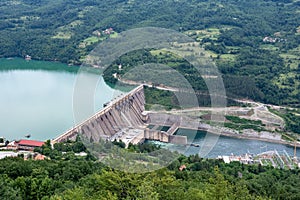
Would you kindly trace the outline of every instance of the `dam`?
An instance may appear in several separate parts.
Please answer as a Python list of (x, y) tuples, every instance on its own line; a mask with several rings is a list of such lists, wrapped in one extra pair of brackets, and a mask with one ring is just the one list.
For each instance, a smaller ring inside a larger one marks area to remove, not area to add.
[(52, 143), (65, 142), (69, 140), (75, 140), (78, 134), (79, 134), (93, 142), (97, 142), (101, 139), (108, 141), (121, 140), (128, 146), (129, 143), (135, 144), (144, 142), (146, 139), (178, 144), (187, 144), (187, 136), (179, 136), (173, 135), (180, 125), (179, 121), (171, 124), (171, 127), (167, 132), (154, 129), (147, 128), (151, 120), (145, 110), (145, 104), (144, 85), (140, 85), (128, 93), (104, 105), (104, 108), (92, 116), (88, 119), (72, 128), (53, 140)]

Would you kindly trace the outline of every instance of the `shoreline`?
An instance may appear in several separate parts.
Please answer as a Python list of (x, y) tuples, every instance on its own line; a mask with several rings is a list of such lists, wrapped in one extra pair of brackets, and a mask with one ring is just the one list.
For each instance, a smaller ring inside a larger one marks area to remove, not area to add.
[[(66, 72), (73, 73), (77, 72), (80, 67), (79, 65), (68, 65), (68, 64), (57, 61), (41, 60), (37, 60), (31, 59), (33, 60), (27, 60), (23, 58), (19, 57), (6, 57), (8, 58), (2, 57), (4, 58), (0, 58), (0, 61), (5, 62), (6, 60), (9, 64), (10, 61), (20, 62), (21, 66), (19, 65), (15, 65), (3, 68), (4, 67), (0, 68), (0, 71), (19, 70), (42, 70), (53, 71)], [(48, 67), (32, 67), (27, 66), (29, 62), (37, 63), (44, 62), (48, 63), (54, 66)]]

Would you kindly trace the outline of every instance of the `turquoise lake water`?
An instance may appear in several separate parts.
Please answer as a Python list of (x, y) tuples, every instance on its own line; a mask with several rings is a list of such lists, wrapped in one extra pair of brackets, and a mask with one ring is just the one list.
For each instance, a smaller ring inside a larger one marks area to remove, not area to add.
[[(73, 106), (72, 108), (74, 86), (77, 74), (76, 73), (77, 67), (73, 66), (71, 67), (60, 63), (41, 61), (26, 61), (23, 59), (15, 58), (13, 59), (0, 59), (0, 135), (10, 140), (24, 138), (24, 135), (31, 134), (31, 139), (44, 140), (54, 138), (73, 126), (75, 124), (73, 116)], [(86, 79), (98, 79), (97, 89), (95, 91), (95, 103), (94, 108), (95, 112), (102, 108), (103, 104), (109, 101), (115, 96), (122, 92), (113, 89), (106, 84), (100, 75), (92, 73), (85, 73)]]

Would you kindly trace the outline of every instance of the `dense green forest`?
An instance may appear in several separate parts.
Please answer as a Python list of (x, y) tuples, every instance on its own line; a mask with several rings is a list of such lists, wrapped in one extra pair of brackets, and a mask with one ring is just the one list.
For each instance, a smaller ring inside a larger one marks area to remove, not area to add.
[[(0, 160), (0, 190), (1, 198), (9, 200), (24, 199), (22, 200), (47, 199), (56, 200), (65, 199), (69, 200), (94, 199), (110, 200), (115, 199), (170, 199), (177, 200), (188, 199), (192, 200), (209, 199), (234, 199), (238, 200), (257, 199), (300, 199), (300, 169), (288, 170), (275, 169), (271, 167), (264, 167), (260, 165), (244, 165), (237, 162), (226, 164), (223, 161), (214, 159), (204, 159), (197, 156), (180, 156), (168, 166), (156, 171), (145, 173), (127, 173), (110, 168), (97, 161), (89, 154), (85, 157), (81, 157), (75, 156), (74, 152), (87, 151), (79, 140), (75, 142), (60, 143), (51, 148), (49, 141), (41, 148), (34, 150), (47, 155), (52, 159), (36, 161), (29, 159), (25, 161), (22, 157), (12, 158), (7, 158)], [(146, 152), (150, 152), (160, 148), (149, 144), (143, 144), (138, 146), (132, 145), (125, 151)], [(113, 142), (122, 148), (122, 142)]]
[[(117, 33), (123, 31), (138, 27), (154, 26), (172, 29), (186, 34), (198, 41), (216, 63), (220, 70), (224, 75), (224, 81), (228, 95), (232, 97), (244, 97), (268, 103), (299, 106), (300, 92), (299, 70), (300, 46), (300, 14), (299, 10), (300, 2), (295, 0), (211, 0), (207, 1), (201, 0), (197, 1), (175, 0), (152, 1), (118, 0), (107, 1), (97, 0), (21, 0), (17, 1), (3, 0), (0, 4), (0, 57), (10, 57), (31, 55), (33, 59), (50, 60), (56, 60), (73, 64), (80, 64), (87, 54), (100, 42), (108, 37), (115, 37)], [(177, 64), (175, 68), (183, 69), (185, 73), (190, 73), (194, 70), (186, 68), (184, 62), (176, 60), (166, 61), (172, 64)], [(196, 76), (190, 78), (196, 89), (206, 88), (201, 78)], [(109, 34), (102, 32), (110, 28), (114, 29)], [(142, 57), (146, 60), (153, 60), (149, 57)], [(135, 62), (125, 64), (133, 66)]]

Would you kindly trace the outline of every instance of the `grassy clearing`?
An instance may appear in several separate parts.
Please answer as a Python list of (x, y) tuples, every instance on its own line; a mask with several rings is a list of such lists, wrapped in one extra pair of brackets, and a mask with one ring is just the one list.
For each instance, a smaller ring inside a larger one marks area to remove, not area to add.
[(279, 55), (284, 59), (296, 59), (299, 57), (296, 55), (287, 53), (283, 53)]
[(166, 56), (166, 55), (170, 57), (170, 56), (174, 58), (174, 59), (179, 58), (179, 56), (169, 51), (163, 49), (160, 49), (156, 50), (151, 50), (150, 53), (154, 56), (158, 56), (158, 57), (162, 56), (162, 57)]
[(73, 33), (71, 32), (60, 32), (62, 31), (58, 32), (57, 33), (56, 35), (51, 38), (55, 39), (70, 39), (72, 37)]
[(118, 37), (118, 33), (117, 32), (113, 32), (115, 33), (110, 34), (110, 38), (117, 38)]
[(230, 54), (222, 54), (221, 56), (220, 54), (220, 59), (227, 61), (235, 61), (236, 57), (236, 55)]
[(226, 46), (227, 49), (231, 51), (236, 51), (240, 49), (240, 47), (236, 46)]
[(77, 26), (83, 24), (83, 21), (79, 20), (76, 20), (64, 26), (59, 27), (59, 29), (64, 30), (68, 30), (72, 29)]
[(108, 35), (110, 36), (105, 36), (99, 37), (95, 36), (91, 36), (83, 40), (79, 45), (80, 48), (84, 48), (95, 43), (102, 41), (108, 38), (108, 37), (110, 38), (114, 38), (118, 37), (118, 33), (114, 32), (115, 33)]
[(153, 56), (157, 56), (163, 54), (167, 54), (168, 52), (169, 51), (161, 50), (151, 50), (150, 52)]
[(92, 44), (93, 43), (97, 42), (101, 39), (100, 38), (95, 36), (91, 36), (91, 37), (85, 39), (83, 42)]
[(87, 46), (91, 45), (100, 41), (104, 40), (104, 38), (100, 38), (95, 36), (90, 36), (92, 37), (89, 37), (85, 39), (79, 44), (79, 48), (85, 48)]
[(165, 55), (172, 56), (175, 58), (178, 58), (178, 55), (185, 56), (195, 55), (199, 55), (203, 56), (207, 58), (216, 58), (219, 56), (215, 52), (207, 50), (202, 49), (204, 48), (199, 48), (200, 43), (198, 42), (188, 42), (190, 43), (186, 43), (182, 44), (183, 43), (178, 44), (174, 43), (173, 45), (177, 47), (176, 48), (172, 50), (164, 50), (166, 49), (154, 50), (150, 51), (152, 55), (158, 56), (162, 55), (161, 56)]
[(185, 32), (188, 36), (195, 37), (197, 41), (200, 41), (205, 38), (208, 38), (212, 40), (217, 40), (219, 37), (221, 33), (220, 34), (220, 29), (216, 28), (207, 28), (209, 29), (199, 30), (190, 30)]
[(260, 48), (266, 50), (277, 51), (280, 49), (272, 44), (262, 44), (264, 45), (260, 45)]
[(206, 50), (205, 52), (209, 57), (213, 58), (217, 58), (218, 56), (218, 54), (212, 51)]
[[(218, 39), (221, 34), (221, 30), (228, 30), (232, 28), (233, 27), (229, 27), (225, 26), (221, 28), (209, 28), (201, 30), (190, 30), (185, 32), (185, 34), (195, 39), (196, 41), (201, 42), (203, 48), (204, 46), (204, 49), (207, 45), (211, 45), (213, 43), (219, 44), (217, 42)], [(226, 47), (228, 50), (229, 51), (225, 54), (219, 54), (211, 50), (206, 49), (205, 52), (206, 56), (211, 58), (216, 59), (220, 58), (221, 60), (226, 61), (232, 62), (236, 60), (236, 52), (238, 52), (240, 48), (238, 47)], [(206, 41), (204, 41), (204, 39), (209, 39)]]
[(79, 20), (76, 20), (64, 26), (59, 27), (57, 33), (56, 31), (56, 35), (51, 37), (51, 38), (56, 39), (69, 39), (73, 36), (72, 29), (79, 25), (83, 24), (83, 21)]

